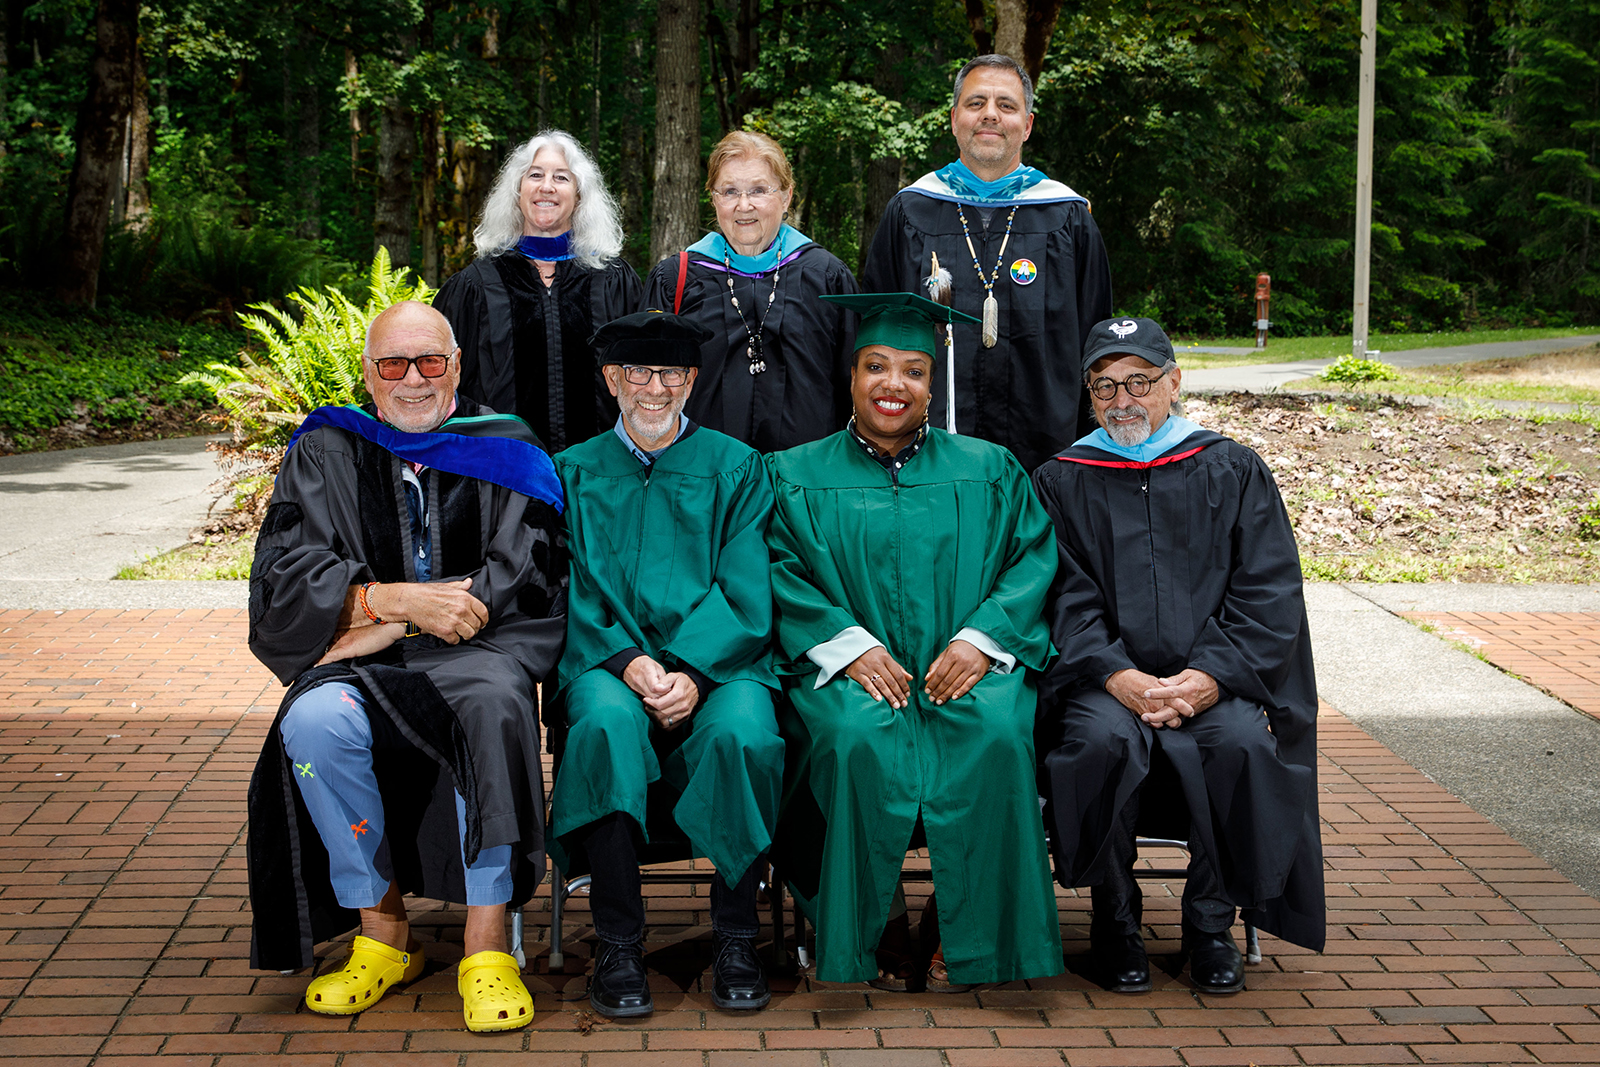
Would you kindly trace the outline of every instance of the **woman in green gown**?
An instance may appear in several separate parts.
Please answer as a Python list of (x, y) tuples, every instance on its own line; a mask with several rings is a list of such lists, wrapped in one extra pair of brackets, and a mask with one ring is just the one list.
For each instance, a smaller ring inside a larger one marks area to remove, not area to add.
[(831, 298), (863, 313), (850, 385), (854, 417), (843, 432), (768, 457), (777, 501), (768, 532), (780, 658), (786, 660), (788, 708), (781, 723), (792, 758), (785, 799), (786, 872), (817, 929), (817, 978), (852, 983), (879, 977), (875, 951), (899, 896), (898, 877), (919, 818), (931, 856), (943, 950), (929, 976), (950, 986), (1056, 975), (1063, 969), (1057, 914), (1036, 794), (1034, 745), (1035, 673), (1044, 669), (1052, 651), (1042, 609), (1057, 563), (1051, 526), (1017, 460), (1005, 448), (928, 427), (926, 419), (940, 323), (969, 317), (908, 293)]

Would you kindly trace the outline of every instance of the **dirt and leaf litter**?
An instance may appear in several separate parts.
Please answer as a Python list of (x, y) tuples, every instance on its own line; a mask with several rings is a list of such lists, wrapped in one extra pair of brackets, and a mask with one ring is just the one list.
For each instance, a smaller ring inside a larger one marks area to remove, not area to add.
[(1185, 397), (1185, 414), (1196, 423), (1239, 440), (1262, 454), (1276, 476), (1297, 535), (1308, 579), (1385, 581), (1593, 581), (1600, 558), (1600, 431), (1583, 422), (1527, 418), (1406, 404), (1387, 397), (1236, 394)]

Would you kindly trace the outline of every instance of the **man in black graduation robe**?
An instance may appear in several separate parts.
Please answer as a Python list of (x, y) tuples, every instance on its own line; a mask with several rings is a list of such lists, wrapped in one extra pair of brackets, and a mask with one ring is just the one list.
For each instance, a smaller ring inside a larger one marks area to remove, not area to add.
[[(306, 995), (311, 1010), (348, 1015), (376, 1001), (394, 980), (410, 980), (420, 968), (420, 949), (410, 937), (401, 893), (410, 892), (469, 905), (462, 987), (474, 962), (488, 967), (474, 984), (506, 993), (511, 1007), (466, 1001), (471, 1029), (508, 1029), (532, 1021), (532, 1005), (503, 946), (505, 905), (529, 899), (543, 875), (543, 791), (533, 689), (560, 655), (565, 627), (565, 571), (560, 542), (562, 495), (552, 464), (523, 423), (456, 396), (460, 359), (442, 315), (410, 302), (387, 311), (372, 324), (363, 361), (371, 408), (320, 408), (308, 418), (287, 451), (258, 541), (250, 583), (250, 648), (289, 688), (251, 779), (249, 871), (253, 916), (252, 967), (283, 970), (310, 966), (315, 945), (360, 923), (356, 964), (391, 973), (382, 986), (355, 989), (349, 969), (317, 978)], [(331, 978), (344, 982), (336, 994), (323, 995)]]
[(1112, 314), (1111, 282), (1105, 247), (1085, 198), (1020, 161), (1022, 147), (1032, 130), (1033, 92), (1026, 72), (1008, 56), (980, 56), (958, 73), (950, 124), (960, 149), (960, 159), (901, 190), (888, 204), (867, 255), (861, 286), (867, 291), (921, 291), (934, 254), (950, 275), (953, 307), (981, 319), (991, 294), (994, 314), (992, 344), (984, 345), (984, 326), (954, 326), (954, 426), (948, 423), (949, 377), (945, 368), (936, 377), (932, 413), (934, 425), (1008, 446), (1029, 471), (1094, 426), (1082, 388), (1080, 354), (1090, 326)]
[[(1036, 739), (1059, 882), (1067, 886), (1092, 886), (1091, 946), (1111, 989), (1132, 992), (1149, 988), (1137, 884), (1131, 876), (1135, 824), (1141, 814), (1169, 817), (1169, 834), (1188, 838), (1191, 859), (1182, 908), (1185, 947), (1196, 986), (1210, 993), (1242, 989), (1244, 972), (1230, 931), (1238, 905), (1260, 928), (1319, 952), (1325, 941), (1323, 878), (1316, 787), (1316, 690), (1296, 543), (1271, 471), (1253, 450), (1169, 413), (1181, 378), (1167, 336), (1148, 318), (1100, 322), (1091, 334), (1084, 358), (1099, 429), (1037, 468), (1033, 483), (1058, 532), (1059, 568), (1047, 609), (1059, 658), (1044, 677)], [(1148, 789), (1175, 774), (1178, 797), (1157, 803)], [(1188, 819), (1170, 828), (1171, 811), (1186, 806)]]

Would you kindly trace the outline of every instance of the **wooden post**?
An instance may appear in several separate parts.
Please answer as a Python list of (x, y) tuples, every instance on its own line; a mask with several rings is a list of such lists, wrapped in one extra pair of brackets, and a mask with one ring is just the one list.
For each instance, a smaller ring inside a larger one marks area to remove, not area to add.
[(1257, 275), (1255, 292), (1256, 310), (1256, 349), (1266, 348), (1270, 323), (1270, 304), (1271, 282), (1270, 275), (1263, 273)]
[(1358, 103), (1358, 133), (1352, 355), (1358, 359), (1365, 358), (1369, 333), (1370, 255), (1376, 40), (1376, 0), (1362, 0), (1360, 71)]

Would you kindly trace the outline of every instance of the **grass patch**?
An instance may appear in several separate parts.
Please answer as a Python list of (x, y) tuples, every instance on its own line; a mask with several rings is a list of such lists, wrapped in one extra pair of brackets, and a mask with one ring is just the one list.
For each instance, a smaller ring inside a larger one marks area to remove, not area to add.
[(201, 386), (176, 384), (180, 377), (211, 362), (232, 362), (244, 339), (238, 331), (115, 310), (68, 311), (49, 305), (31, 306), (18, 302), (0, 311), (0, 371), (7, 385), (0, 393), (0, 452), (22, 452), (87, 444), (216, 431), (203, 420), (216, 410), (212, 396)]
[(189, 544), (122, 568), (113, 577), (117, 580), (248, 580), (253, 557), (254, 536), (213, 544)]
[[(1271, 338), (1267, 348), (1242, 354), (1213, 354), (1186, 351), (1189, 345), (1254, 349), (1254, 336), (1211, 339), (1173, 339), (1180, 365), (1186, 368), (1222, 367), (1336, 358), (1350, 353), (1350, 335)], [(1369, 348), (1387, 352), (1455, 345), (1568, 337), (1600, 332), (1598, 327), (1518, 328), (1498, 330), (1373, 335), (1369, 340)]]
[[(1371, 395), (1400, 395), (1489, 400), (1504, 400), (1583, 405), (1600, 411), (1600, 345), (1582, 349), (1541, 355), (1412, 368), (1395, 368), (1395, 377), (1388, 381), (1341, 380), (1341, 389)], [(1308, 391), (1327, 390), (1329, 385), (1317, 376), (1287, 382), (1284, 389)]]

